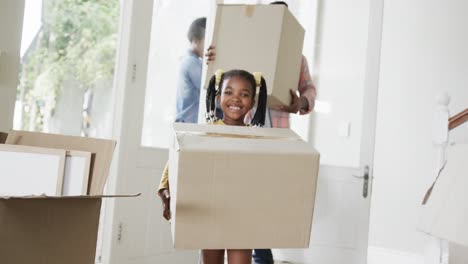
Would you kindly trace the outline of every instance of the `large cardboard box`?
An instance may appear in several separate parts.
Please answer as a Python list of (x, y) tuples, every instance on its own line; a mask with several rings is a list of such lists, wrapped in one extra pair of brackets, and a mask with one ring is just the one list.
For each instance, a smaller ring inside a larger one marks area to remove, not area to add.
[(102, 198), (135, 197), (126, 195), (118, 196), (84, 196), (50, 197), (41, 196), (27, 197), (0, 197), (0, 263), (17, 264), (33, 263), (38, 264), (94, 264), (95, 260), (100, 211)]
[(435, 184), (426, 203), (423, 208), (419, 225), (420, 230), (433, 236), (441, 238), (468, 248), (468, 194), (467, 190), (468, 184), (468, 164), (467, 160), (468, 154), (468, 144), (456, 144), (448, 147), (447, 152), (447, 162)]
[(172, 227), (173, 244), (176, 249), (271, 248), (307, 248), (309, 244), (319, 164), (319, 153), (310, 145), (299, 138), (295, 133), (288, 129), (275, 129), (243, 127), (185, 124), (175, 123), (174, 128), (174, 141), (170, 150), (169, 179), (171, 195)]
[(1, 197), (0, 202), (0, 262), (12, 264), (36, 263), (41, 264), (64, 263), (89, 264), (94, 263), (101, 201), (101, 197), (66, 197), (56, 198), (49, 197), (9, 198)]
[(95, 161), (94, 169), (99, 168), (99, 173), (93, 173), (93, 180), (90, 184), (90, 188), (98, 194), (78, 196), (32, 196), (0, 197), (0, 263), (17, 264), (31, 263), (42, 264), (94, 264), (95, 260), (100, 211), (102, 198), (133, 197), (139, 195), (102, 195), (102, 189), (100, 185), (105, 183), (109, 172), (109, 167), (116, 142), (112, 140), (108, 140), (72, 137), (68, 136), (19, 131), (11, 131), (6, 142), (19, 143), (27, 145), (74, 150), (88, 150), (93, 149), (95, 154), (102, 153), (100, 159)]
[(252, 72), (262, 72), (266, 81), (269, 95), (268, 106), (289, 105), (291, 100), (289, 89), (296, 90), (298, 86), (301, 66), (303, 44), (305, 31), (298, 21), (284, 5), (217, 5), (211, 43), (216, 46), (216, 58), (214, 62), (209, 64), (205, 73), (205, 89), (211, 77), (217, 69), (229, 70), (234, 69), (242, 69)]

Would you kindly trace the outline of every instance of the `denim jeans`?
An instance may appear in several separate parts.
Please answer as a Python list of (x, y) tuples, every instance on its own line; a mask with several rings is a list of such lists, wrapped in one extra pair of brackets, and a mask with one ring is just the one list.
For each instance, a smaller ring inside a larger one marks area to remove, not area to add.
[(274, 262), (272, 253), (271, 249), (255, 249), (254, 251), (253, 258), (256, 264), (273, 264)]

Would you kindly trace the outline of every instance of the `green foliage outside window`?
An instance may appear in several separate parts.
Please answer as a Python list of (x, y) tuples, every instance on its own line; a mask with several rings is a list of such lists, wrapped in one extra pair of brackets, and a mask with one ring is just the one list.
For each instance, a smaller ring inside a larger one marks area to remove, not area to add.
[[(31, 45), (23, 58), (18, 93), (18, 97), (23, 103), (23, 112), (22, 129), (32, 129), (40, 131), (44, 128), (44, 116), (53, 116), (54, 107), (57, 99), (63, 89), (93, 89), (98, 81), (111, 79), (114, 73), (119, 15), (119, 0), (43, 0), (43, 18), (42, 27), (35, 40)], [(64, 87), (64, 81), (74, 81), (78, 83), (77, 87)]]

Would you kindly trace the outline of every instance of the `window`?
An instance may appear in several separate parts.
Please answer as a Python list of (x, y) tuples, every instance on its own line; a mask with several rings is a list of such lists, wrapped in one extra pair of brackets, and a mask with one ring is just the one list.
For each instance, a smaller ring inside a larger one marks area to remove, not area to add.
[[(22, 35), (20, 80), (18, 86), (14, 120), (14, 129), (93, 137), (110, 138), (112, 133), (113, 109), (113, 83), (120, 12), (120, 0), (26, 0)], [(96, 256), (99, 263), (101, 253), (102, 214)], [(101, 211), (105, 211), (106, 202), (104, 201)]]
[(21, 54), (21, 66), (15, 113), (14, 129), (96, 137), (109, 137), (111, 131), (113, 99), (113, 80), (120, 7), (119, 0), (100, 1), (68, 0), (25, 0), (25, 8)]
[(142, 134), (142, 145), (147, 146), (163, 148), (168, 148), (171, 125), (175, 119), (175, 107), (176, 87), (178, 75), (178, 71), (181, 58), (189, 48), (189, 42), (187, 38), (187, 34), (189, 27), (193, 20), (200, 17), (207, 17), (212, 4), (212, 0), (204, 0), (196, 1), (197, 5), (191, 0), (180, 0), (176, 1), (155, 1), (154, 5), (151, 38), (146, 90), (144, 122)]

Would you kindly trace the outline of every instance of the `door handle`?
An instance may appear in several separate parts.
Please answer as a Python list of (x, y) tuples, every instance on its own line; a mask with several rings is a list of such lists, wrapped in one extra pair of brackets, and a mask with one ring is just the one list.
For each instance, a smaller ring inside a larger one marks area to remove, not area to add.
[(364, 198), (367, 198), (368, 194), (369, 182), (370, 175), (369, 177), (369, 167), (367, 164), (364, 168), (364, 174), (361, 176), (354, 175), (352, 176), (359, 179), (363, 179), (363, 189), (362, 194)]

